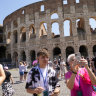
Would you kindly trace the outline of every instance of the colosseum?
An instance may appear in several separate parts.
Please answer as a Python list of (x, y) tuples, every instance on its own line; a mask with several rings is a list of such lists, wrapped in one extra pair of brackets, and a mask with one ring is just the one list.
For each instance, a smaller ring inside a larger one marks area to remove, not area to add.
[[(92, 19), (96, 21), (96, 0), (48, 0), (42, 0), (42, 1), (31, 4), (23, 7), (15, 11), (9, 15), (4, 19), (3, 24), (4, 38), (6, 38), (6, 58), (10, 59), (12, 64), (15, 64), (17, 67), (19, 61), (27, 61), (30, 66), (32, 62), (32, 61), (36, 59), (36, 53), (41, 49), (47, 49), (50, 55), (50, 59), (53, 60), (53, 58), (63, 58), (66, 60), (69, 54), (79, 52), (85, 57), (91, 57), (95, 55), (96, 53), (96, 27), (94, 30), (91, 25), (92, 24), (89, 24), (90, 19)], [(65, 35), (65, 30), (67, 30), (68, 35)], [(56, 29), (54, 33), (53, 29)]]

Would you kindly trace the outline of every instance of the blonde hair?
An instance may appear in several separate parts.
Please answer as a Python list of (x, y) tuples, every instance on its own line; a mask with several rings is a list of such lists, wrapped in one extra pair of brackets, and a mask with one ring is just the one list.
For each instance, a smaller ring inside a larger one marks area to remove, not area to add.
[(21, 65), (23, 65), (23, 63), (21, 62), (18, 63)]

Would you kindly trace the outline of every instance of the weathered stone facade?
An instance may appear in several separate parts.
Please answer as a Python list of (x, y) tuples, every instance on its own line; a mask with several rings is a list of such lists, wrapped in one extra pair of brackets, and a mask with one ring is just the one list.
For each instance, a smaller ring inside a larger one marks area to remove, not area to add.
[[(17, 63), (22, 60), (26, 60), (29, 64), (36, 58), (35, 55), (38, 51), (40, 49), (45, 48), (49, 51), (50, 55), (50, 59), (53, 59), (53, 57), (58, 55), (65, 59), (66, 61), (66, 56), (67, 58), (68, 54), (80, 51), (85, 57), (89, 56), (89, 57), (93, 56), (96, 51), (96, 35), (94, 30), (91, 30), (89, 23), (89, 18), (93, 18), (96, 19), (96, 0), (80, 0), (79, 4), (78, 2), (77, 4), (75, 0), (67, 0), (67, 3), (69, 4), (63, 4), (64, 0), (45, 0), (43, 1), (31, 4), (27, 6), (21, 8), (17, 10), (11, 14), (7, 16), (4, 20), (4, 31), (6, 32), (7, 50), (7, 57), (9, 53), (10, 54), (12, 59), (12, 63)], [(51, 29), (52, 23), (57, 22), (58, 22), (59, 26), (60, 36), (56, 36), (58, 37), (56, 39), (55, 36), (52, 35)], [(63, 26), (65, 20), (69, 20), (71, 22), (70, 25), (70, 36), (65, 37), (64, 35), (64, 31)], [(51, 19), (51, 15), (54, 13), (57, 13), (59, 18), (55, 19)], [(42, 26), (42, 31), (40, 25), (46, 22), (47, 24), (47, 32)], [(78, 29), (76, 26), (76, 20), (80, 18), (80, 22), (78, 24)], [(44, 10), (40, 12), (40, 8), (43, 4)]]

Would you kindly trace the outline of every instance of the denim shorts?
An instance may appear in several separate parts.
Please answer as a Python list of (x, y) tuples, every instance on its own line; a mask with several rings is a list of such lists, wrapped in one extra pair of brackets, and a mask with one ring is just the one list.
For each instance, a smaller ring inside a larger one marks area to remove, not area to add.
[(21, 76), (24, 75), (24, 72), (19, 72)]

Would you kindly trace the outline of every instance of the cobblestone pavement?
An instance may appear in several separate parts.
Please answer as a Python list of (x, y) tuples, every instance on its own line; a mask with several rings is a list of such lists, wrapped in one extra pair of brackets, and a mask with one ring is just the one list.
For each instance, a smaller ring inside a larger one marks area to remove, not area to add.
[[(27, 93), (25, 89), (25, 81), (22, 83), (19, 82), (19, 73), (18, 69), (13, 69), (9, 71), (12, 73), (12, 74), (14, 81), (13, 87), (15, 91), (15, 92), (14, 96), (32, 96), (32, 95)], [(62, 81), (60, 81), (60, 86), (61, 84), (60, 91), (60, 95), (58, 96), (70, 96), (70, 93), (64, 82), (64, 80)], [(0, 96), (2, 96), (2, 90), (0, 85)]]

